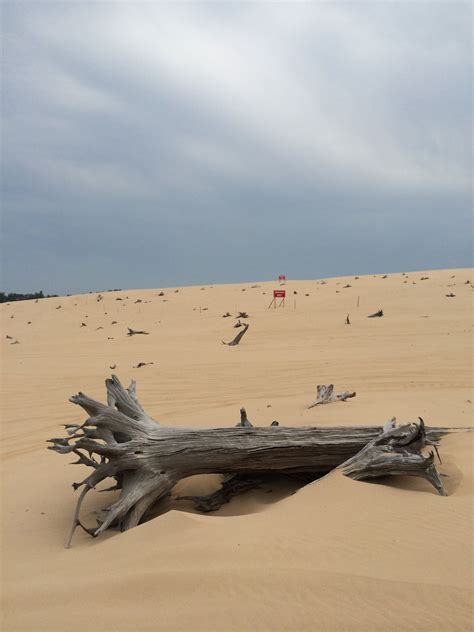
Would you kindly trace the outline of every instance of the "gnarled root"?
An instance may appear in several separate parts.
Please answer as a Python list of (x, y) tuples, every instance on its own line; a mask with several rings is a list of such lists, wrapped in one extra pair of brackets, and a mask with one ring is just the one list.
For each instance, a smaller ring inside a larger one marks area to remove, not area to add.
[[(78, 525), (94, 537), (111, 528), (127, 530), (138, 525), (157, 503), (169, 497), (174, 484), (184, 478), (198, 474), (225, 474), (225, 479), (221, 489), (207, 497), (193, 498), (202, 511), (213, 511), (237, 494), (257, 486), (272, 476), (303, 477), (302, 484), (340, 468), (345, 475), (357, 480), (393, 475), (420, 476), (429, 481), (441, 495), (447, 495), (434, 463), (433, 452), (426, 456), (421, 451), (428, 446), (436, 447), (441, 435), (457, 429), (437, 428), (426, 429), (423, 422), (396, 427), (393, 419), (383, 427), (289, 427), (282, 425), (264, 427), (254, 426), (248, 419), (245, 409), (241, 409), (241, 418), (237, 426), (222, 428), (165, 428), (147, 415), (138, 401), (134, 382), (126, 390), (115, 375), (106, 381), (107, 405), (90, 398), (81, 392), (70, 398), (71, 402), (82, 407), (89, 416), (82, 424), (66, 424), (67, 436), (50, 440), (50, 449), (62, 454), (73, 454), (78, 458), (74, 463), (92, 468), (92, 472), (82, 481), (73, 485), (75, 489), (83, 487), (76, 505), (67, 545), (68, 547)], [(98, 525), (94, 528), (85, 528), (80, 519), (81, 508), (87, 493), (108, 478), (112, 478), (120, 496), (98, 516)], [(327, 398), (333, 396), (333, 389), (326, 389)]]

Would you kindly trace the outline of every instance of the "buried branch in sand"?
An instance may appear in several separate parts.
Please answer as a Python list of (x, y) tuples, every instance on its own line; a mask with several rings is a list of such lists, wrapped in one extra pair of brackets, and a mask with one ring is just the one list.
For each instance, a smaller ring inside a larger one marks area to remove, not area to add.
[(249, 328), (249, 324), (245, 323), (241, 324), (244, 328), (237, 334), (233, 340), (227, 343), (223, 341), (222, 340), (222, 344), (230, 346), (235, 346), (239, 344), (242, 338), (245, 334)]
[(128, 331), (127, 336), (132, 337), (130, 336), (137, 335), (149, 335), (149, 332), (148, 332), (141, 330), (134, 330), (131, 328), (127, 327)]
[(315, 407), (317, 405), (326, 404), (337, 401), (345, 401), (356, 396), (356, 392), (345, 391), (341, 393), (334, 393), (334, 384), (327, 385), (317, 385), (317, 396), (316, 401), (309, 405), (308, 409)]
[[(288, 476), (307, 476), (313, 480), (338, 469), (351, 478), (361, 480), (390, 475), (406, 475), (422, 477), (429, 481), (441, 495), (447, 495), (435, 466), (433, 452), (426, 456), (420, 452), (426, 446), (436, 446), (441, 436), (453, 430), (446, 428), (425, 428), (423, 421), (395, 427), (393, 422), (383, 427), (286, 427), (280, 426), (254, 427), (249, 424), (245, 410), (241, 411), (241, 422), (234, 428), (192, 429), (164, 427), (145, 413), (136, 396), (135, 381), (126, 390), (115, 375), (106, 380), (107, 406), (80, 393), (70, 398), (71, 402), (82, 407), (89, 416), (83, 424), (67, 424), (68, 437), (50, 439), (50, 449), (62, 454), (74, 453), (78, 458), (77, 463), (91, 467), (93, 472), (73, 488), (83, 488), (78, 500), (68, 541), (69, 547), (76, 527), (80, 526), (94, 537), (113, 527), (124, 531), (137, 526), (156, 503), (168, 497), (178, 480), (197, 474), (220, 473), (247, 477), (272, 473)], [(115, 489), (120, 490), (120, 497), (97, 516), (98, 527), (85, 528), (80, 521), (80, 509), (86, 494), (107, 478), (115, 479)]]

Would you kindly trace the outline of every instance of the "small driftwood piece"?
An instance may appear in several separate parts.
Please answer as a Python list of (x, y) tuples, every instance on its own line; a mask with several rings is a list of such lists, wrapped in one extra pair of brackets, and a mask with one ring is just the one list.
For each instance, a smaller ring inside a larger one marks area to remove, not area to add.
[(245, 319), (249, 318), (248, 314), (246, 312), (242, 312), (240, 310), (236, 316), (236, 318), (241, 318)]
[(328, 385), (317, 385), (317, 396), (316, 401), (309, 405), (308, 408), (309, 409), (321, 404), (327, 404), (336, 401), (345, 401), (356, 396), (356, 392), (345, 391), (341, 393), (334, 393), (334, 384)]
[(233, 340), (227, 343), (223, 341), (222, 340), (222, 344), (230, 346), (234, 346), (239, 344), (242, 338), (245, 334), (249, 328), (249, 324), (245, 323), (244, 325), (243, 323), (243, 329), (237, 334)]
[(236, 425), (235, 427), (243, 427), (252, 428), (253, 424), (248, 420), (247, 415), (245, 408), (242, 407), (240, 410), (240, 420)]
[(383, 317), (384, 315), (383, 311), (381, 308), (380, 310), (368, 316), (368, 318)]
[(134, 330), (131, 328), (127, 327), (128, 331), (127, 335), (131, 337), (131, 336), (136, 335), (140, 335), (138, 334), (145, 335), (149, 335), (149, 332), (144, 331), (140, 330)]
[(349, 314), (347, 314), (345, 322), (346, 325), (350, 325), (351, 324), (349, 316)]

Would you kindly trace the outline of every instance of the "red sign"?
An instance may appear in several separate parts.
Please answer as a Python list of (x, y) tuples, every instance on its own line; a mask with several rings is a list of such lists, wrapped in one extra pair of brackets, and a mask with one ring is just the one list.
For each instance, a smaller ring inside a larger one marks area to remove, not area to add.
[(285, 281), (286, 279), (286, 275), (279, 275), (278, 280), (281, 281)]
[(274, 298), (285, 298), (286, 294), (286, 291), (284, 290), (274, 290), (273, 293)]

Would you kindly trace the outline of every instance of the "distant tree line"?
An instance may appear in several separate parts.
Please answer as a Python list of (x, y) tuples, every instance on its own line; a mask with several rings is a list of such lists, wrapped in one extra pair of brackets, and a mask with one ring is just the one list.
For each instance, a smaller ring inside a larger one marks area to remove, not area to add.
[(44, 295), (42, 291), (39, 292), (26, 294), (11, 292), (13, 293), (8, 293), (0, 292), (0, 303), (11, 302), (16, 301), (38, 299), (54, 297), (58, 296), (57, 294), (49, 295)]

